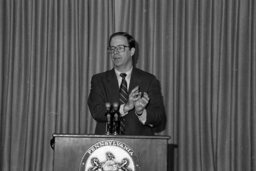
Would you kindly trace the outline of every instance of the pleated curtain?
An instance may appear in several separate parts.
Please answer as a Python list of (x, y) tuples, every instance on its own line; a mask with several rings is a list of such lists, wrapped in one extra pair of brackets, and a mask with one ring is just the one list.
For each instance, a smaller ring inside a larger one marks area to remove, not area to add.
[(167, 117), (166, 129), (158, 134), (171, 136), (169, 143), (168, 170), (183, 171), (251, 171), (256, 169), (256, 25), (256, 3), (252, 0), (18, 0), (0, 0), (0, 6), (0, 170), (7, 171), (23, 170), (28, 171), (48, 171), (53, 170), (53, 151), (50, 146), (50, 141), (53, 133), (76, 134), (94, 134), (95, 122), (91, 116), (87, 104), (87, 100), (90, 89), (90, 79), (93, 74), (105, 71), (113, 67), (107, 51), (107, 43), (109, 35), (117, 31), (127, 31), (136, 38), (138, 45), (136, 52), (138, 59), (136, 66), (155, 75), (160, 80)]

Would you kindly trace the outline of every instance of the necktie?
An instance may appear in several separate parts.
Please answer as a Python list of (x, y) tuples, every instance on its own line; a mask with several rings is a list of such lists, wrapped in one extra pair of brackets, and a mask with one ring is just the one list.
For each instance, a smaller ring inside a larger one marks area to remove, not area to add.
[[(121, 73), (120, 75), (122, 78), (121, 87), (120, 85), (119, 94), (119, 100), (120, 104), (126, 104), (128, 100), (129, 97), (127, 87), (127, 83), (125, 79), (126, 75), (125, 73)], [(124, 134), (125, 130), (125, 119), (122, 117), (120, 120), (120, 134)]]
[(124, 104), (127, 103), (128, 99), (128, 96), (127, 83), (125, 79), (126, 75), (125, 73), (121, 73), (120, 75), (122, 78), (121, 86), (120, 87), (119, 91), (120, 97), (119, 102), (120, 100), (120, 104)]

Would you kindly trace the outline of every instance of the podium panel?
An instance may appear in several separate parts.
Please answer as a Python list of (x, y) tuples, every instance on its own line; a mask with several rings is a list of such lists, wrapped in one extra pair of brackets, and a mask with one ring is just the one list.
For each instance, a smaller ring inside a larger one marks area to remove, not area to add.
[(53, 136), (55, 140), (54, 157), (54, 171), (68, 171), (72, 170), (79, 171), (157, 171), (155, 170), (167, 171), (167, 154), (168, 136), (124, 136), (122, 135), (118, 136), (96, 135), (80, 135), (58, 134), (54, 134)]

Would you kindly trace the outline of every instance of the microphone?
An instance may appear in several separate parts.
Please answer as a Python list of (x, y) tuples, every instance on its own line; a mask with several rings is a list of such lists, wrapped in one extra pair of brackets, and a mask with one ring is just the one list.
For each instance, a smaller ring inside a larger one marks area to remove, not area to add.
[(118, 135), (120, 132), (120, 117), (119, 108), (119, 104), (116, 102), (114, 102), (113, 105), (113, 113), (114, 111), (113, 115), (114, 119), (113, 125), (115, 126), (113, 126), (114, 130), (114, 135)]
[(111, 119), (112, 121), (111, 116), (111, 111), (110, 113), (111, 106), (112, 105), (108, 102), (105, 104), (106, 110), (105, 116), (107, 117), (106, 130), (106, 135), (110, 135), (112, 131), (111, 129), (112, 129)]

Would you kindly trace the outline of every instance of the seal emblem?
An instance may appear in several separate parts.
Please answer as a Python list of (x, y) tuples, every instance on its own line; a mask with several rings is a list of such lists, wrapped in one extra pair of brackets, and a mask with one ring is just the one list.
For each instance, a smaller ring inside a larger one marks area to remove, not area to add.
[(139, 170), (139, 166), (138, 164), (133, 150), (128, 146), (126, 144), (119, 141), (111, 140), (107, 140), (105, 141), (101, 141), (93, 145), (87, 150), (82, 159), (80, 166), (80, 171), (137, 171)]

